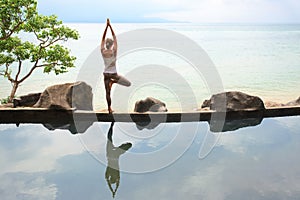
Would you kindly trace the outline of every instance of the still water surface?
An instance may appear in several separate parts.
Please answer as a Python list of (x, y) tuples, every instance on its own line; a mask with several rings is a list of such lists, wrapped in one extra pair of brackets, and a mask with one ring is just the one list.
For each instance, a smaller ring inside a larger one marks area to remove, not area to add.
[[(299, 117), (265, 119), (258, 125), (220, 133), (212, 133), (207, 122), (194, 123), (177, 123), (161, 124), (153, 129), (138, 129), (135, 124), (117, 123), (113, 125), (109, 123), (95, 123), (82, 134), (72, 134), (67, 130), (58, 130), (50, 131), (42, 125), (22, 124), (18, 127), (14, 125), (0, 125), (0, 195), (2, 200), (17, 199), (111, 199), (182, 199), (236, 200), (243, 199), (298, 199), (300, 195), (300, 160), (299, 156), (300, 146), (300, 132)], [(136, 166), (141, 169), (148, 163), (162, 161), (167, 158), (163, 153), (154, 159), (143, 162), (133, 155), (141, 155), (145, 158), (153, 152), (160, 152), (171, 145), (176, 149), (180, 149), (180, 143), (171, 143), (178, 134), (185, 134), (190, 137), (190, 133), (185, 128), (183, 132), (178, 131), (183, 126), (196, 128), (191, 130), (194, 134), (191, 143), (173, 162), (147, 173), (137, 173), (129, 172), (132, 166)], [(205, 157), (199, 160), (199, 152), (204, 142), (208, 142), (206, 136), (218, 138), (217, 142), (212, 151)]]

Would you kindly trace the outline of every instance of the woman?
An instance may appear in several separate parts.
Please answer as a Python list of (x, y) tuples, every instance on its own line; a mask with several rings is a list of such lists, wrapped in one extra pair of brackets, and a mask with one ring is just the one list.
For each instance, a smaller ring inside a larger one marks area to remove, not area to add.
[[(106, 97), (108, 108), (108, 112), (111, 113), (113, 112), (111, 108), (111, 99), (110, 94), (112, 86), (115, 82), (121, 85), (129, 87), (131, 84), (128, 80), (123, 77), (119, 75), (118, 75), (116, 67), (117, 51), (117, 39), (115, 34), (111, 26), (109, 19), (107, 19), (107, 22), (105, 30), (102, 37), (101, 48), (101, 52), (104, 62), (105, 68), (103, 73), (104, 77), (104, 81), (106, 93)], [(106, 35), (108, 28), (110, 28), (113, 38), (114, 39), (107, 38), (106, 40)]]

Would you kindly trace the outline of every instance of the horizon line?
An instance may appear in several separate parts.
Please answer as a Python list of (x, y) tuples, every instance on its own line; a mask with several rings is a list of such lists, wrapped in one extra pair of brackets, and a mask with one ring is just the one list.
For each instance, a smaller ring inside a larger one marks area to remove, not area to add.
[[(112, 23), (125, 24), (202, 24), (206, 25), (210, 24), (229, 25), (300, 25), (300, 22), (191, 22), (185, 21), (183, 22), (177, 21), (135, 21), (129, 22), (131, 21), (116, 21)], [(78, 21), (60, 20), (64, 23), (77, 23), (96, 24), (103, 24), (106, 22), (87, 21)]]

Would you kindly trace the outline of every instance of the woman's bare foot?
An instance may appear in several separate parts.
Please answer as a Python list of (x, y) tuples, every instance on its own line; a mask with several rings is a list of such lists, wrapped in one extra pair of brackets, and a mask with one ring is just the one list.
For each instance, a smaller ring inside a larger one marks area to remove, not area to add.
[(108, 108), (109, 115), (110, 114), (114, 112), (111, 108)]

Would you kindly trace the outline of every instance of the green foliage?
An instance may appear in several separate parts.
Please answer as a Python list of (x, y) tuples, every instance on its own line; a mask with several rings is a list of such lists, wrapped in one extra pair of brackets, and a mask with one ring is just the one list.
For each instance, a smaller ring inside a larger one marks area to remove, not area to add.
[[(79, 35), (77, 31), (63, 25), (62, 21), (58, 20), (55, 15), (47, 16), (38, 14), (36, 6), (36, 0), (1, 0), (0, 6), (1, 10), (0, 13), (2, 21), (0, 24), (1, 33), (0, 38), (0, 74), (6, 78), (12, 83), (13, 87), (10, 100), (11, 101), (19, 84), (28, 78), (35, 69), (42, 68), (45, 73), (54, 72), (56, 75), (67, 72), (68, 68), (74, 67), (74, 62), (76, 58), (70, 54), (70, 51), (60, 43), (68, 41), (68, 39), (78, 39)], [(21, 72), (25, 62), (30, 62), (32, 67), (29, 69), (28, 73), (21, 77)], [(36, 41), (28, 41), (23, 39), (26, 34), (34, 37)], [(20, 33), (18, 32), (22, 31), (22, 38)]]
[(1, 104), (5, 104), (9, 103), (10, 96), (6, 97), (8, 98), (4, 98), (0, 99)]
[(24, 27), (22, 27), (24, 23), (32, 17), (37, 14), (37, 4), (36, 0), (1, 0), (0, 3), (0, 29), (1, 27), (0, 34), (0, 40), (6, 39), (11, 36), (14, 32), (19, 32)]

